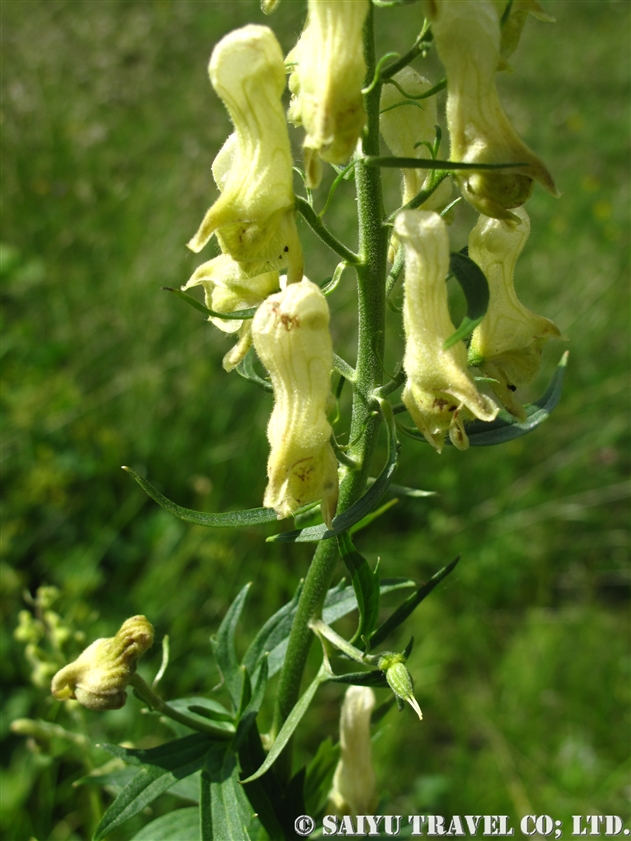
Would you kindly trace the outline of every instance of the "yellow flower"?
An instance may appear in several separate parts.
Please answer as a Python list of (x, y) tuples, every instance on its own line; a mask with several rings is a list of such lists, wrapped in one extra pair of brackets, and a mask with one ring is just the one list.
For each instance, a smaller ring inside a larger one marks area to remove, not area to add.
[[(204, 289), (206, 306), (216, 312), (225, 314), (261, 305), (267, 296), (277, 291), (279, 287), (279, 271), (266, 272), (252, 276), (238, 263), (225, 253), (199, 266), (182, 290), (186, 291), (193, 286), (201, 285)], [(234, 369), (244, 358), (251, 345), (251, 320), (223, 319), (210, 316), (208, 320), (225, 333), (238, 333), (239, 340), (236, 346), (223, 357), (223, 368), (228, 371)]]
[(99, 711), (118, 709), (124, 705), (126, 700), (126, 688), (136, 667), (138, 659), (153, 645), (154, 632), (153, 627), (143, 615), (137, 615), (125, 621), (115, 637), (98, 639), (82, 652), (78, 659), (61, 669), (52, 680), (51, 693), (58, 700), (76, 699), (88, 709)]
[(332, 344), (328, 327), (329, 313), (327, 302), (318, 286), (305, 279), (301, 283), (290, 285), (280, 293), (269, 296), (259, 308), (253, 320), (252, 331), (255, 349), (271, 377), (275, 401), (267, 432), (271, 448), (268, 464), (268, 482), (263, 504), (274, 509), (280, 518), (291, 516), (302, 505), (321, 499), (323, 519), (330, 526), (337, 505), (338, 489), (337, 462), (330, 441), (332, 430), (325, 414), (330, 396), (330, 376), (333, 360)]
[(457, 175), (464, 197), (479, 211), (490, 217), (516, 220), (511, 210), (520, 206), (530, 197), (534, 179), (552, 194), (557, 195), (552, 177), (542, 162), (519, 138), (501, 106), (496, 88), (495, 76), (500, 59), (500, 17), (494, 0), (432, 0), (427, 5), (437, 50), (446, 69), (448, 85), (447, 116), (451, 145), (450, 159), (454, 161), (485, 164), (506, 163), (524, 164), (512, 171), (464, 171)]
[(534, 314), (518, 300), (514, 287), (513, 279), (516, 262), (529, 236), (530, 222), (525, 210), (521, 208), (515, 211), (519, 219), (517, 225), (481, 216), (469, 237), (469, 256), (483, 271), (489, 284), (490, 300), (485, 318), (473, 333), (469, 351), (469, 364), (478, 367), (488, 376), (495, 380), (491, 387), (506, 409), (521, 420), (525, 419), (524, 409), (515, 401), (514, 392), (517, 386), (528, 384), (534, 379), (539, 369), (542, 349), (548, 339), (562, 336), (557, 326), (547, 318)]
[(307, 133), (304, 142), (305, 170), (308, 187), (317, 187), (321, 177), (320, 158), (332, 164), (344, 164), (354, 151), (365, 122), (362, 92), (366, 71), (362, 37), (363, 26), (369, 7), (369, 0), (309, 0), (307, 23), (297, 44), (287, 57), (286, 63), (293, 69), (288, 83), (293, 95), (287, 118), (295, 125), (303, 125)]
[(198, 231), (188, 245), (198, 253), (215, 233), (222, 250), (240, 263), (257, 264), (257, 273), (287, 267), (289, 282), (299, 281), (302, 276), (302, 252), (295, 224), (292, 159), (281, 96), (285, 85), (284, 64), (279, 44), (270, 29), (264, 26), (250, 25), (230, 33), (219, 42), (213, 51), (209, 66), (210, 80), (229, 111), (235, 130), (219, 153), (213, 166), (213, 174), (222, 194), (208, 211)]
[(467, 370), (467, 351), (462, 341), (445, 350), (442, 345), (455, 331), (448, 309), (446, 278), (449, 268), (449, 242), (445, 222), (435, 212), (412, 210), (399, 213), (395, 220), (394, 230), (405, 248), (404, 321), (406, 340), (404, 363), (407, 379), (402, 399), (418, 429), (438, 452), (442, 451), (445, 433), (449, 433), (452, 443), (460, 449), (468, 448), (468, 440), (463, 421), (473, 416), (485, 421), (493, 420), (499, 410), (489, 398), (479, 393)]
[(360, 814), (372, 814), (377, 803), (377, 799), (370, 738), (370, 717), (375, 705), (375, 695), (370, 687), (350, 686), (346, 692), (342, 708), (340, 722), (340, 759), (336, 768), (329, 797), (328, 811), (341, 816), (350, 814), (354, 817)]

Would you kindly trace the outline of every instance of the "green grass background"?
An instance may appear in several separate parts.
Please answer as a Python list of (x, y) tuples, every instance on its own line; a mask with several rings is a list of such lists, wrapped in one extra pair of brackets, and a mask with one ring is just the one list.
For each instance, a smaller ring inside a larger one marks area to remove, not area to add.
[[(217, 38), (245, 22), (269, 22), (288, 51), (301, 28), (305, 4), (284, 0), (274, 18), (264, 19), (256, 2), (6, 0), (2, 4), (2, 451), (3, 485), (2, 562), (3, 740), (0, 826), (8, 841), (85, 839), (94, 818), (86, 790), (71, 787), (84, 770), (67, 743), (31, 744), (9, 732), (11, 719), (27, 716), (74, 726), (71, 716), (29, 683), (30, 670), (12, 634), (23, 591), (54, 583), (63, 592), (58, 609), (91, 639), (112, 634), (125, 617), (142, 612), (171, 640), (172, 660), (161, 687), (167, 697), (209, 693), (218, 681), (208, 641), (238, 590), (250, 579), (255, 582), (240, 630), (243, 644), (291, 594), (310, 562), (308, 547), (265, 544), (274, 527), (214, 532), (178, 522), (149, 501), (119, 466), (134, 465), (181, 505), (212, 511), (260, 506), (264, 486), (270, 397), (220, 367), (227, 339), (159, 287), (184, 283), (200, 260), (184, 247), (215, 194), (209, 166), (229, 130), (228, 117), (207, 82), (206, 61)], [(556, 25), (529, 20), (510, 73), (499, 80), (502, 99), (518, 131), (548, 164), (563, 195), (558, 201), (538, 189), (529, 203), (533, 233), (517, 268), (517, 284), (525, 304), (558, 322), (571, 352), (564, 398), (552, 418), (533, 435), (501, 447), (437, 454), (406, 439), (396, 482), (438, 491), (437, 498), (401, 502), (355, 540), (372, 564), (380, 556), (383, 574), (425, 579), (459, 553), (463, 557), (455, 573), (425, 602), (392, 645), (418, 640), (410, 662), (425, 720), (420, 725), (410, 710), (389, 713), (374, 748), (383, 811), (393, 814), (510, 814), (549, 814), (568, 823), (570, 814), (629, 814), (629, 400), (629, 112), (629, 3), (614, 0), (547, 0)], [(82, 725), (94, 740), (153, 744), (170, 733), (131, 699), (121, 712), (85, 714)], [(300, 734), (299, 755), (307, 759), (326, 735), (336, 736), (341, 690), (329, 687), (319, 694)], [(417, 4), (377, 12), (380, 50), (406, 50), (421, 22)], [(335, 348), (352, 360), (354, 290), (350, 271), (331, 300)], [(337, 235), (355, 244), (351, 189), (342, 187), (328, 218)], [(330, 275), (336, 260), (303, 228), (308, 276), (319, 282)], [(558, 342), (546, 349), (542, 373), (529, 395), (538, 396), (566, 345)], [(476, 216), (460, 207), (452, 243), (460, 248)], [(393, 368), (401, 345), (401, 324), (392, 315), (388, 365)], [(398, 178), (388, 172), (387, 193), (394, 208)], [(159, 666), (158, 646), (143, 668), (152, 676)], [(110, 837), (128, 839), (147, 816)], [(168, 797), (153, 814), (185, 803)], [(109, 757), (95, 750), (97, 765)]]

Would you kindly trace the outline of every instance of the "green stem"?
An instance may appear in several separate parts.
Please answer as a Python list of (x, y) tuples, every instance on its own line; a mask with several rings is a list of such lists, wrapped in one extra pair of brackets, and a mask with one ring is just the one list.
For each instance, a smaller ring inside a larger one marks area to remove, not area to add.
[[(373, 393), (382, 384), (382, 365), (385, 342), (385, 284), (387, 257), (388, 231), (385, 225), (380, 171), (378, 167), (367, 167), (361, 158), (355, 166), (358, 204), (359, 244), (359, 258), (335, 240), (334, 250), (356, 267), (358, 299), (358, 349), (355, 376), (348, 456), (359, 465), (359, 469), (347, 472), (341, 483), (338, 512), (344, 511), (360, 497), (366, 487), (381, 419)], [(299, 698), (304, 669), (313, 638), (309, 623), (321, 617), (322, 607), (339, 556), (336, 541), (329, 539), (321, 542), (318, 546), (306, 577), (288, 643), (287, 651), (277, 691), (273, 731), (277, 734)], [(362, 143), (363, 154), (376, 156), (379, 152), (379, 106), (381, 86), (378, 82), (366, 95), (367, 124)], [(367, 79), (373, 79), (375, 72), (373, 13), (371, 4), (364, 32)], [(276, 768), (283, 779), (288, 780), (291, 773), (291, 742), (281, 755)], [(297, 200), (297, 208), (312, 225), (311, 214), (315, 215), (305, 202)]]

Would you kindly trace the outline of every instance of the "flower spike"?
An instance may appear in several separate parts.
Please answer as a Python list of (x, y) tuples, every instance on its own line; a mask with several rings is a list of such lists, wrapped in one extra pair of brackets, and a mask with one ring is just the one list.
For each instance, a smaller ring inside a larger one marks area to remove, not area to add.
[(256, 351), (269, 372), (272, 381), (275, 402), (267, 432), (271, 448), (268, 464), (268, 482), (263, 504), (275, 510), (279, 518), (291, 516), (302, 505), (320, 499), (324, 521), (330, 527), (337, 506), (338, 488), (337, 462), (330, 440), (333, 432), (325, 414), (330, 396), (330, 375), (333, 363), (333, 353), (329, 327), (329, 312), (326, 300), (318, 286), (305, 279), (268, 298), (259, 308), (252, 322), (252, 334)]
[(496, 418), (498, 408), (489, 398), (479, 393), (467, 370), (467, 352), (463, 343), (459, 342), (445, 350), (443, 344), (455, 331), (448, 309), (447, 289), (445, 280), (449, 270), (449, 243), (445, 222), (434, 212), (413, 210), (400, 212), (395, 219), (394, 231), (405, 248), (404, 321), (406, 340), (404, 363), (407, 379), (402, 399), (418, 429), (438, 452), (442, 451), (446, 431), (455, 446), (463, 451), (469, 446), (463, 420), (474, 417), (487, 422)]
[(292, 157), (281, 97), (285, 84), (284, 64), (280, 46), (271, 30), (265, 26), (249, 25), (230, 33), (219, 42), (213, 51), (209, 66), (211, 83), (229, 111), (235, 130), (219, 153), (213, 166), (213, 174), (222, 194), (208, 211), (198, 231), (188, 245), (195, 252), (199, 252), (215, 233), (222, 250), (239, 263), (255, 264), (254, 274), (287, 267), (289, 283), (302, 278), (302, 253), (295, 222), (294, 209)]
[(517, 221), (517, 217), (511, 210), (522, 205), (531, 195), (534, 179), (553, 195), (558, 195), (552, 177), (543, 163), (519, 138), (500, 104), (495, 78), (500, 59), (500, 20), (498, 7), (493, 0), (425, 0), (439, 56), (446, 69), (448, 83), (447, 116), (451, 145), (450, 159), (459, 162), (492, 164), (507, 163), (523, 164), (512, 171), (466, 171), (457, 176), (464, 196), (478, 211), (490, 217)]
[(335, 164), (345, 164), (353, 152), (365, 122), (362, 91), (366, 70), (362, 38), (363, 26), (369, 7), (369, 0), (309, 0), (307, 23), (297, 44), (287, 57), (286, 62), (292, 69), (288, 85), (293, 95), (287, 117), (295, 125), (303, 125), (307, 134), (304, 141), (305, 170), (308, 187), (317, 187), (321, 177), (320, 159)]
[(478, 367), (493, 380), (491, 387), (506, 409), (523, 422), (526, 416), (522, 407), (515, 399), (514, 392), (517, 386), (528, 384), (534, 379), (539, 369), (542, 349), (548, 339), (561, 337), (561, 332), (551, 320), (533, 313), (518, 300), (514, 287), (513, 278), (515, 266), (530, 233), (530, 223), (528, 215), (522, 207), (514, 211), (520, 221), (515, 225), (481, 216), (469, 237), (469, 255), (480, 267), (488, 280), (490, 295), (489, 306), (482, 322), (473, 332), (469, 352), (469, 364)]

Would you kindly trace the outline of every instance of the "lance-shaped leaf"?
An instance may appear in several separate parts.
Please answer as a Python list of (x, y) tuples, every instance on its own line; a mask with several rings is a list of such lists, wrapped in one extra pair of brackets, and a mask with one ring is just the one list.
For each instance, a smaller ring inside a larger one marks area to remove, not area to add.
[(340, 554), (350, 574), (353, 587), (356, 596), (359, 612), (359, 621), (357, 630), (350, 643), (363, 638), (369, 639), (370, 635), (374, 629), (378, 619), (380, 598), (378, 569), (371, 570), (365, 558), (356, 550), (348, 533), (343, 533), (337, 537)]
[(273, 509), (265, 508), (258, 508), (241, 511), (218, 514), (201, 512), (179, 506), (160, 493), (152, 484), (129, 467), (124, 466), (122, 469), (129, 473), (146, 493), (163, 508), (183, 521), (203, 526), (219, 528), (226, 527), (235, 527), (261, 524), (278, 520), (277, 516)]
[(264, 762), (256, 772), (241, 782), (246, 783), (259, 779), (275, 762), (287, 744), (312, 701), (319, 686), (328, 679), (329, 673), (323, 665), (314, 679), (292, 710), (281, 728)]
[(236, 736), (233, 744), (234, 750), (238, 751), (245, 740), (250, 729), (253, 725), (262, 704), (268, 679), (268, 662), (267, 657), (264, 657), (259, 670), (256, 682), (252, 690), (251, 696), (241, 715), (238, 723)]
[(453, 570), (459, 561), (459, 556), (456, 559), (433, 575), (430, 579), (412, 594), (375, 630), (370, 639), (371, 646), (378, 646), (388, 637), (390, 633), (402, 623), (443, 579)]
[(382, 401), (387, 436), (388, 456), (385, 466), (375, 481), (362, 497), (345, 511), (333, 518), (332, 526), (329, 530), (325, 524), (304, 529), (280, 533), (267, 538), (267, 542), (316, 542), (336, 536), (349, 529), (369, 514), (378, 504), (391, 482), (398, 464), (398, 450), (400, 446), (397, 442), (390, 404), (386, 400)]
[(458, 328), (442, 345), (445, 350), (468, 337), (482, 320), (486, 313), (489, 301), (489, 289), (487, 280), (484, 274), (477, 264), (468, 256), (460, 252), (451, 252), (450, 257), (450, 269), (463, 291), (467, 305), (467, 312)]
[(231, 312), (218, 312), (206, 306), (192, 296), (184, 292), (172, 287), (163, 287), (163, 291), (168, 291), (174, 294), (195, 309), (211, 318), (216, 318), (226, 320), (243, 320), (252, 319), (256, 311), (257, 307), (252, 307), (240, 310), (236, 310)]
[(240, 376), (247, 380), (253, 382), (265, 391), (273, 392), (273, 387), (271, 383), (260, 376), (255, 370), (254, 366), (255, 350), (251, 348), (235, 369)]
[(386, 680), (384, 672), (380, 670), (371, 669), (371, 670), (360, 672), (352, 672), (344, 674), (330, 676), (328, 681), (341, 684), (385, 688), (389, 685)]
[(230, 607), (219, 627), (216, 637), (211, 640), (216, 660), (235, 710), (239, 708), (242, 689), (243, 677), (240, 670), (234, 643), (234, 638), (236, 627), (246, 599), (251, 583), (247, 583), (242, 589)]
[(253, 816), (252, 811), (239, 781), (237, 758), (231, 747), (215, 746), (208, 752), (201, 777), (200, 798), (200, 814), (201, 841), (217, 841), (217, 839), (230, 839), (230, 841), (249, 841), (248, 827)]
[(157, 797), (176, 783), (194, 773), (204, 765), (206, 755), (213, 744), (213, 740), (206, 735), (194, 734), (170, 742), (157, 748), (146, 750), (129, 749), (113, 745), (100, 745), (107, 751), (133, 765), (142, 766), (139, 772), (122, 790), (106, 812), (95, 831), (93, 841), (98, 841), (141, 811)]

